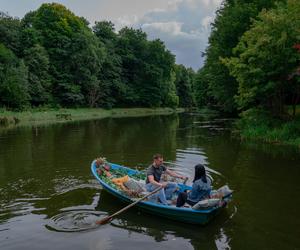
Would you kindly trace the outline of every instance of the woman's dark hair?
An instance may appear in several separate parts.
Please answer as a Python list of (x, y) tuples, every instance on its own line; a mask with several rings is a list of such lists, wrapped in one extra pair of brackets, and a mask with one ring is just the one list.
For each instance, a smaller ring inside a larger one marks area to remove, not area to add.
[(207, 183), (206, 172), (205, 167), (201, 164), (197, 164), (195, 167), (195, 174), (193, 182), (194, 182), (199, 179), (202, 179), (203, 182)]

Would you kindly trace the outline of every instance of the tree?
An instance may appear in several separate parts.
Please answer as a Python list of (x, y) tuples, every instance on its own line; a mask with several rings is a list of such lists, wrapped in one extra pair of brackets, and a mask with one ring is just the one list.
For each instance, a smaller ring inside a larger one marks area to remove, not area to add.
[(206, 72), (201, 78), (208, 84), (208, 93), (210, 98), (219, 109), (228, 112), (235, 112), (237, 107), (234, 97), (238, 89), (238, 84), (235, 78), (230, 75), (227, 67), (221, 62), (220, 58), (228, 57), (232, 56), (232, 50), (238, 43), (240, 38), (249, 28), (253, 19), (255, 19), (260, 11), (265, 8), (267, 9), (274, 6), (275, 0), (225, 0), (219, 10), (217, 11), (217, 15), (212, 25), (212, 31), (209, 40), (209, 45), (205, 53), (206, 57), (204, 68), (206, 69), (199, 74)]
[(21, 44), (20, 43), (20, 32), (21, 28), (19, 19), (11, 17), (7, 14), (0, 12), (0, 43), (4, 44), (7, 48), (11, 50), (14, 54), (18, 56), (20, 52), (20, 48)]
[(198, 107), (207, 107), (212, 106), (213, 102), (208, 92), (209, 88), (209, 84), (207, 80), (208, 78), (205, 71), (206, 69), (206, 67), (205, 67), (201, 69), (195, 74), (194, 81), (194, 85), (195, 101)]
[[(27, 33), (35, 33), (35, 39), (46, 49), (50, 62), (49, 73), (52, 77), (53, 95), (55, 100), (64, 106), (80, 106), (88, 103), (89, 91), (90, 86), (93, 86), (95, 77), (100, 69), (104, 56), (104, 50), (101, 44), (94, 36), (86, 21), (82, 18), (77, 17), (70, 11), (60, 4), (53, 3), (51, 4), (44, 4), (36, 11), (28, 13), (24, 18), (23, 27)], [(28, 44), (35, 43), (29, 40)]]
[(48, 73), (49, 67), (49, 60), (48, 55), (46, 51), (43, 47), (38, 44), (24, 51), (24, 57), (25, 63), (28, 68), (28, 81), (29, 93), (31, 97), (31, 104), (36, 106), (49, 103), (51, 100), (51, 81), (50, 77)]
[(165, 106), (174, 107), (178, 107), (178, 98), (176, 93), (175, 78), (174, 70), (175, 62), (175, 57), (166, 48), (164, 44), (161, 40), (157, 39), (155, 40), (147, 42), (146, 49), (141, 56), (141, 58), (144, 63), (144, 68), (143, 73), (141, 77), (143, 81), (142, 89), (140, 90), (141, 94), (141, 101), (145, 101), (147, 106), (156, 107)]
[(125, 105), (132, 106), (143, 106), (152, 107), (169, 106), (176, 107), (178, 104), (178, 98), (176, 94), (176, 89), (174, 83), (173, 71), (175, 63), (175, 58), (165, 47), (164, 43), (158, 39), (153, 41), (148, 41), (145, 33), (140, 30), (135, 30), (131, 28), (123, 28), (119, 33), (119, 37), (116, 49), (117, 53), (121, 56), (122, 62), (122, 81), (126, 86), (126, 97), (124, 100)]
[(114, 27), (113, 23), (106, 21), (101, 22), (97, 22), (93, 28), (94, 33), (100, 41), (104, 44), (107, 55), (104, 60), (102, 67), (98, 74), (99, 83), (97, 91), (97, 105), (104, 107), (112, 107), (123, 102), (124, 98), (125, 98), (126, 86), (121, 80), (122, 64), (122, 60), (120, 55), (116, 51), (116, 46), (118, 38), (116, 33)]
[(0, 14), (0, 42), (1, 46), (0, 91), (1, 97), (0, 104), (15, 108), (21, 108), (29, 104), (33, 106), (44, 105), (60, 105), (66, 107), (77, 107), (82, 106), (111, 108), (115, 106), (124, 107), (159, 107), (163, 106), (176, 107), (179, 102), (176, 90), (182, 96), (181, 104), (188, 107), (192, 101), (192, 96), (189, 92), (192, 88), (193, 70), (186, 70), (176, 89), (175, 57), (159, 39), (151, 41), (147, 40), (147, 34), (140, 29), (124, 28), (116, 34), (113, 23), (107, 21), (99, 22), (91, 29), (87, 20), (74, 14), (62, 5), (51, 2), (51, 4), (42, 4), (37, 10), (29, 12), (20, 20), (3, 13)]
[(30, 103), (28, 101), (30, 97), (28, 92), (27, 79), (27, 69), (22, 60), (19, 60), (10, 49), (6, 48), (3, 44), (0, 43), (0, 104), (5, 106), (9, 108), (17, 109), (21, 109)]
[(136, 30), (132, 28), (125, 27), (119, 31), (118, 35), (119, 39), (117, 40), (116, 49), (117, 54), (121, 56), (122, 62), (122, 71), (121, 80), (125, 87), (125, 94), (123, 98), (122, 102), (124, 106), (135, 106), (140, 105), (140, 101), (139, 90), (141, 90), (141, 85), (143, 80), (141, 76), (143, 72), (144, 62), (142, 59), (142, 55), (146, 49), (147, 37), (145, 33), (140, 30)]
[[(287, 104), (292, 105), (293, 109), (293, 117), (297, 116), (296, 115), (296, 105), (299, 104), (300, 100), (300, 61), (298, 60), (299, 61), (297, 67), (293, 70), (291, 74), (289, 74), (287, 78), (289, 89), (288, 88), (287, 99)], [(300, 43), (298, 43), (294, 45), (293, 48), (297, 50), (298, 54), (300, 54)]]
[(69, 64), (72, 75), (72, 79), (74, 84), (80, 87), (80, 91), (84, 98), (84, 104), (91, 104), (90, 96), (90, 92), (99, 82), (98, 75), (102, 67), (102, 65), (106, 55), (104, 47), (93, 34), (90, 30), (83, 30), (75, 34), (72, 43), (70, 50), (72, 51), (70, 58)]
[(95, 24), (93, 27), (93, 31), (100, 41), (106, 45), (115, 43), (117, 38), (117, 34), (115, 32), (114, 24), (110, 21), (102, 21), (100, 22), (95, 22)]
[(176, 78), (175, 82), (178, 98), (179, 96), (179, 106), (182, 107), (191, 107), (194, 105), (193, 94), (192, 86), (194, 71), (189, 71), (182, 65), (176, 65), (175, 68)]
[(295, 50), (294, 45), (300, 42), (300, 33), (299, 29), (300, 25), (300, 3), (296, 0), (289, 0), (287, 4), (278, 4), (276, 8), (269, 11), (264, 11), (259, 15), (259, 19), (255, 21), (250, 30), (243, 35), (240, 42), (234, 50), (235, 56), (223, 60), (224, 64), (227, 66), (231, 73), (237, 80), (239, 84), (236, 99), (240, 109), (247, 109), (254, 106), (261, 105), (265, 107), (275, 115), (282, 115), (284, 111), (283, 106), (286, 96), (287, 90), (291, 88), (287, 80), (289, 74), (295, 70), (299, 64), (300, 54)]

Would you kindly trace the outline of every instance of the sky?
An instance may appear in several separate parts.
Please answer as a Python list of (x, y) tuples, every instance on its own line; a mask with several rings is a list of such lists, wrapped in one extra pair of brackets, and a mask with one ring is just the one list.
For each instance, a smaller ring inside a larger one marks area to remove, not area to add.
[[(166, 47), (176, 56), (176, 63), (185, 65), (187, 67), (191, 67), (196, 70), (202, 66), (204, 58), (201, 57), (201, 52), (204, 52), (207, 46), (207, 42), (210, 31), (210, 24), (214, 19), (216, 10), (220, 7), (222, 0), (83, 0), (56, 0), (55, 2), (60, 3), (64, 5), (78, 16), (83, 16), (93, 25), (95, 21), (109, 20), (114, 23), (117, 30), (125, 26), (136, 28), (140, 28), (147, 33), (149, 39), (154, 39), (158, 38), (165, 42)], [(0, 10), (7, 13), (12, 16), (21, 18), (28, 12), (32, 10), (36, 10), (41, 4), (53, 1), (35, 0), (0, 0)]]

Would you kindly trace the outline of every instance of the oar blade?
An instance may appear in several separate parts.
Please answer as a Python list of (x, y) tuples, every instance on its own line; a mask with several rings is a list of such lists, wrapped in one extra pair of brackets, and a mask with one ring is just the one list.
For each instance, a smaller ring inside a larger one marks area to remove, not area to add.
[(113, 217), (109, 216), (107, 217), (106, 217), (100, 220), (96, 221), (96, 224), (101, 225), (103, 225), (108, 223), (113, 219), (111, 218)]

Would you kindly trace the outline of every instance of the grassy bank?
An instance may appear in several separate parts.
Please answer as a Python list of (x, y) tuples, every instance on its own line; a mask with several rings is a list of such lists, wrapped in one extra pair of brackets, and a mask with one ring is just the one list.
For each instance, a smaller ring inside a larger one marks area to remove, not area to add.
[(75, 121), (85, 120), (98, 119), (109, 117), (134, 117), (152, 115), (166, 115), (178, 112), (183, 112), (183, 109), (160, 108), (154, 109), (146, 108), (142, 108), (114, 109), (108, 110), (97, 108), (88, 108), (86, 109), (60, 109), (56, 110), (52, 109), (47, 109), (43, 110), (39, 109), (34, 109), (29, 111), (19, 112), (15, 112), (3, 110), (0, 110), (0, 127), (10, 127), (24, 125), (35, 125), (66, 122)]
[(242, 139), (243, 140), (253, 140), (276, 144), (292, 145), (300, 147), (300, 107), (297, 107), (297, 115), (294, 119), (287, 121), (283, 121), (276, 119), (270, 117), (266, 112), (259, 110), (250, 110), (243, 113), (240, 120), (236, 124), (239, 131), (238, 132)]

